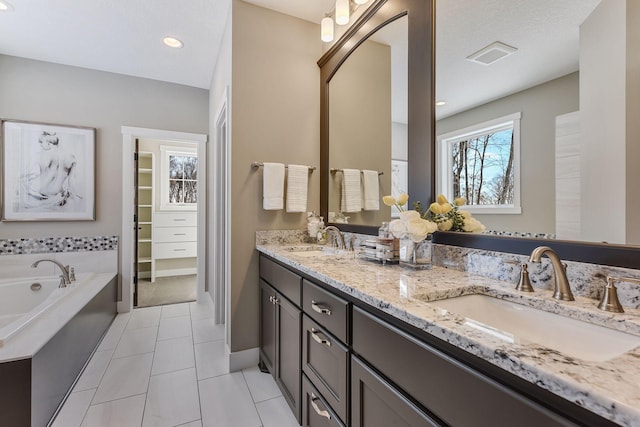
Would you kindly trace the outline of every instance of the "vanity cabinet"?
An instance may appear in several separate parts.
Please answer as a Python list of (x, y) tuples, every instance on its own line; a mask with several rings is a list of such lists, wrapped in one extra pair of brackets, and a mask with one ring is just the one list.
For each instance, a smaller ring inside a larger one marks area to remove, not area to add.
[[(423, 406), (429, 412), (448, 425), (463, 426), (494, 425), (527, 427), (574, 426), (575, 424), (531, 400), (527, 399), (504, 386), (372, 315), (358, 308), (353, 309), (353, 351), (362, 359), (379, 371), (398, 387), (397, 395), (404, 392)], [(360, 412), (365, 417), (367, 409), (377, 410), (376, 405), (371, 405), (361, 408), (355, 408), (353, 414)], [(352, 363), (352, 369), (357, 376), (357, 371)], [(362, 368), (366, 370), (364, 364), (359, 362)], [(353, 404), (360, 404), (355, 399)]]
[(261, 363), (271, 371), (302, 427), (331, 426), (370, 427), (385, 426), (519, 426), (609, 426), (613, 423), (577, 405), (428, 334), (378, 310), (373, 306), (281, 264), (264, 255), (260, 255), (261, 329)]
[(260, 257), (260, 315), (261, 319), (260, 336), (260, 353), (261, 363), (273, 376), (285, 399), (299, 422), (301, 415), (300, 401), (301, 393), (301, 320), (300, 297), (301, 277), (268, 259)]

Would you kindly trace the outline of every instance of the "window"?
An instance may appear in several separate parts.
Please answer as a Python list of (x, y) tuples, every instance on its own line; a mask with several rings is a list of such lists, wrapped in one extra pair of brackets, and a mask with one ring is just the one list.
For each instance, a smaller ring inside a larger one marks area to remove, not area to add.
[(197, 204), (198, 159), (195, 150), (175, 147), (161, 146), (162, 168), (161, 209), (170, 210), (196, 209)]
[(466, 209), (473, 213), (490, 213), (521, 214), (520, 199), (520, 112), (511, 115), (438, 136), (438, 147), (440, 151), (438, 166), (439, 192), (451, 198), (464, 197), (467, 201)]

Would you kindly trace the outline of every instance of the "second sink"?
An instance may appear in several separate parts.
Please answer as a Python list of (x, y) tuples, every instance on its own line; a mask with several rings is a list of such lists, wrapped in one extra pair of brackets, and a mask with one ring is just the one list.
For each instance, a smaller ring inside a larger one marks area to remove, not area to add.
[(485, 295), (476, 294), (429, 302), (434, 306), (464, 317), (466, 325), (510, 342), (525, 344), (535, 343), (566, 355), (584, 360), (597, 362), (609, 360), (640, 346), (640, 337), (571, 318)]

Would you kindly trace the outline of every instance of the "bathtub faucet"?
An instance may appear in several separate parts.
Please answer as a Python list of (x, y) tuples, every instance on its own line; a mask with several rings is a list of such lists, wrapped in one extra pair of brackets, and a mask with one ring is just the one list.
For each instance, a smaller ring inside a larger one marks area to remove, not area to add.
[(59, 262), (55, 260), (51, 259), (41, 259), (34, 262), (30, 267), (35, 268), (42, 262), (49, 262), (53, 263), (59, 267), (63, 275), (60, 276), (61, 280), (59, 287), (65, 287), (71, 283), (69, 272), (68, 268), (63, 265)]

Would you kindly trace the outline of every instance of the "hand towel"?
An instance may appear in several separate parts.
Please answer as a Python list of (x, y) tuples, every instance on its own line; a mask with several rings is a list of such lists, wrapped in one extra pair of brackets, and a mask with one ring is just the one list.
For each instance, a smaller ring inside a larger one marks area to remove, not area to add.
[(354, 169), (343, 169), (342, 191), (341, 198), (341, 212), (358, 212), (362, 210), (361, 174), (360, 170)]
[(289, 165), (288, 168), (287, 179), (286, 202), (286, 212), (307, 212), (307, 207), (308, 174), (308, 167), (299, 165)]
[(363, 200), (364, 198), (363, 207), (364, 210), (373, 211), (377, 211), (380, 209), (379, 198), (380, 200), (379, 191), (379, 176), (377, 171), (367, 170), (363, 170)]
[(263, 172), (263, 210), (279, 210), (283, 208), (285, 166), (281, 163), (264, 163)]

